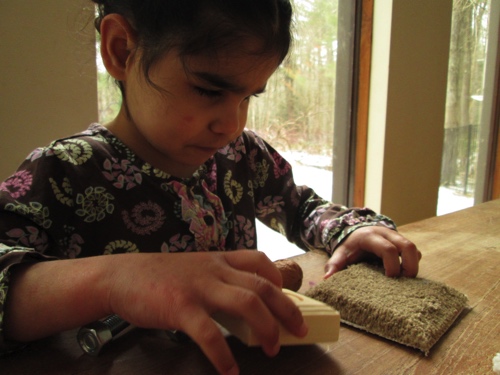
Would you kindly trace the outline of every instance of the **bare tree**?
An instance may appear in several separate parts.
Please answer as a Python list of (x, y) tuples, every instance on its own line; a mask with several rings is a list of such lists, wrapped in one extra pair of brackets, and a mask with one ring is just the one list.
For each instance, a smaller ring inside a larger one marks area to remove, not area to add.
[(480, 103), (482, 91), (485, 50), (486, 43), (485, 32), (487, 30), (488, 0), (454, 0), (452, 22), (449, 63), (445, 123), (445, 137), (442, 164), (441, 186), (462, 186), (467, 193), (467, 181), (475, 171), (474, 164), (476, 149), (477, 120), (480, 109)]
[(248, 126), (257, 131), (277, 147), (307, 152), (313, 154), (324, 153), (331, 156), (331, 149), (333, 133), (334, 95), (337, 31), (337, 1), (327, 0), (294, 0), (296, 33), (294, 47), (291, 54), (270, 81), (265, 96), (252, 103)]

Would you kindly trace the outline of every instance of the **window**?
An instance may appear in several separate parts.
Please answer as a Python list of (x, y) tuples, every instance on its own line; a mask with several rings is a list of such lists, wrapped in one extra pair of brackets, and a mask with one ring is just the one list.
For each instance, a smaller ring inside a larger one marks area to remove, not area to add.
[(444, 143), (440, 187), (437, 213), (439, 215), (465, 208), (489, 199), (491, 185), (493, 176), (491, 170), (493, 148), (491, 142), (495, 138), (491, 121), (494, 108), (493, 99), (495, 87), (495, 62), (497, 58), (498, 34), (498, 17), (492, 17), (493, 12), (498, 15), (498, 4), (489, 0), (454, 0), (453, 8), (446, 106)]
[[(292, 53), (270, 81), (265, 95), (252, 103), (247, 126), (260, 134), (292, 164), (295, 181), (299, 185), (309, 185), (321, 196), (329, 200), (332, 196), (332, 169), (337, 58), (337, 49), (338, 1), (326, 0), (294, 0), (295, 18), (295, 43)], [(287, 241), (281, 234), (277, 233), (258, 222), (257, 226), (259, 249), (263, 251), (273, 260), (303, 253), (303, 251)]]

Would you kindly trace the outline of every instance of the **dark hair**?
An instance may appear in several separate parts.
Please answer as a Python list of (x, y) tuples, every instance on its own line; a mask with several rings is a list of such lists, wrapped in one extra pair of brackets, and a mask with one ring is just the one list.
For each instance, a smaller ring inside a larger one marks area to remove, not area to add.
[(137, 48), (141, 49), (141, 64), (145, 77), (149, 80), (149, 70), (164, 54), (173, 48), (177, 49), (181, 58), (205, 54), (215, 54), (221, 50), (237, 51), (238, 47), (245, 48), (246, 42), (258, 40), (260, 48), (252, 51), (244, 50), (240, 51), (264, 56), (277, 57), (280, 64), (288, 53), (292, 42), (291, 28), (292, 8), (289, 0), (91, 0), (97, 4), (98, 15), (95, 21), (95, 26), (99, 32), (101, 20), (108, 14), (117, 13), (125, 17), (137, 33), (138, 44)]

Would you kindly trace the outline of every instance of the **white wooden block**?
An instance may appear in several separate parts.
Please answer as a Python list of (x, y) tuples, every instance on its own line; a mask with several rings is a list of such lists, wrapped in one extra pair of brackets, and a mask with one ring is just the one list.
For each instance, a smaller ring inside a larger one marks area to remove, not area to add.
[[(313, 299), (287, 289), (283, 289), (283, 292), (298, 306), (301, 311), (305, 321), (309, 328), (308, 334), (304, 337), (300, 338), (293, 335), (281, 325), (280, 328), (280, 345), (301, 345), (325, 342), (334, 342), (338, 340), (340, 327), (340, 315), (336, 310), (322, 302)], [(259, 342), (248, 325), (242, 318), (233, 316), (225, 313), (218, 313), (213, 316), (215, 321), (233, 335), (249, 346), (260, 346)]]

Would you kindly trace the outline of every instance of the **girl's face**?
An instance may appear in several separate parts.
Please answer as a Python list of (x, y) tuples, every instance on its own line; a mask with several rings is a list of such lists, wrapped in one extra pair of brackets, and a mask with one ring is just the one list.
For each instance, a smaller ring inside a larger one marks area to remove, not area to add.
[(117, 118), (108, 125), (109, 129), (142, 158), (154, 166), (172, 175), (179, 177), (189, 177), (212, 155), (240, 135), (245, 127), (248, 108), (251, 97), (263, 92), (269, 78), (278, 66), (277, 60), (254, 56), (238, 56), (229, 53), (221, 55), (217, 58), (203, 57), (192, 57), (183, 62), (175, 52), (171, 51), (150, 70), (150, 79), (158, 88), (153, 87), (145, 78), (136, 58), (127, 68), (125, 87), (125, 98), (129, 117), (123, 107)]

